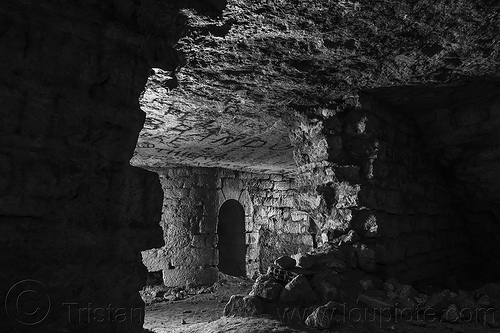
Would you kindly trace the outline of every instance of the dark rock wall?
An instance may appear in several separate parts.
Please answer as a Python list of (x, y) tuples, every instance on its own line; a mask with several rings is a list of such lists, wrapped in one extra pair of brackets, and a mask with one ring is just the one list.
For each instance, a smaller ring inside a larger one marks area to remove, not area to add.
[(375, 252), (379, 274), (397, 277), (403, 281), (412, 281), (434, 277), (443, 277), (469, 267), (473, 253), (466, 222), (455, 196), (456, 183), (435, 156), (429, 153), (419, 125), (412, 117), (369, 96), (364, 96), (357, 106), (340, 112), (324, 110), (320, 113), (327, 117), (298, 118), (299, 124), (293, 135), (296, 146), (296, 160), (300, 166), (301, 174), (298, 178), (304, 197), (310, 197), (309, 203), (319, 193), (322, 199), (320, 205), (310, 211), (318, 237), (316, 242), (338, 241), (352, 229), (360, 237), (359, 241)]
[(226, 200), (236, 200), (242, 205), (245, 213), (246, 263), (246, 275), (253, 277), (265, 271), (271, 262), (281, 255), (307, 251), (313, 247), (313, 237), (311, 233), (308, 213), (300, 209), (299, 196), (292, 178), (278, 174), (257, 174), (217, 168), (205, 168), (185, 167), (181, 168), (149, 169), (158, 172), (165, 196), (162, 219), (163, 236), (166, 244), (162, 247), (143, 251), (143, 262), (150, 272), (163, 270), (164, 283), (168, 286), (183, 286), (187, 283), (199, 285), (210, 285), (217, 281), (217, 266), (219, 261), (217, 228), (219, 209)]
[(427, 154), (436, 161), (445, 172), (443, 178), (447, 180), (460, 214), (467, 221), (466, 226), (472, 241), (472, 249), (475, 256), (476, 271), (486, 275), (499, 275), (500, 270), (496, 257), (500, 246), (500, 173), (497, 164), (500, 158), (499, 141), (500, 109), (499, 82), (485, 80), (477, 82), (473, 81), (450, 91), (451, 103), (427, 108), (423, 112), (413, 115), (421, 129), (424, 148)]
[[(500, 134), (498, 130), (500, 123), (500, 96), (479, 102), (475, 101), (437, 114), (444, 119), (434, 126), (442, 127), (437, 129), (424, 123), (422, 128), (428, 128), (429, 146), (433, 153), (440, 156), (440, 161), (456, 181), (457, 185), (455, 191), (461, 212), (467, 221), (467, 228), (472, 239), (473, 247), (476, 253), (476, 271), (490, 277), (500, 277), (500, 269), (497, 254), (500, 250), (500, 171), (498, 165), (500, 158), (499, 140)], [(433, 128), (438, 135), (431, 135)]]
[(417, 123), (406, 115), (390, 108), (377, 100), (366, 97), (360, 101), (364, 109), (350, 111), (342, 120), (344, 129), (343, 142), (349, 153), (360, 167), (361, 189), (358, 194), (358, 208), (353, 210), (352, 226), (364, 240), (375, 248), (379, 270), (405, 281), (411, 281), (433, 277), (443, 277), (455, 273), (463, 273), (470, 265), (472, 257), (471, 245), (464, 217), (460, 210), (453, 191), (456, 184), (449, 176), (448, 172), (426, 149), (425, 140)]
[(422, 148), (429, 160), (433, 161), (443, 171), (440, 179), (447, 184), (448, 191), (452, 196), (460, 216), (465, 219), (472, 246), (467, 249), (474, 256), (473, 271), (477, 275), (491, 278), (499, 276), (499, 266), (495, 257), (499, 247), (499, 218), (498, 209), (500, 202), (500, 175), (497, 164), (500, 157), (498, 146), (500, 117), (500, 83), (495, 77), (470, 77), (444, 85), (428, 85), (389, 87), (368, 90), (362, 94), (364, 100), (376, 98), (391, 106), (396, 113), (414, 120), (419, 129)]
[(161, 244), (160, 218), (162, 193), (156, 174), (128, 166), (145, 116), (138, 107), (138, 99), (152, 65), (172, 71), (179, 63), (172, 46), (182, 32), (183, 19), (176, 2), (119, 0), (101, 1), (88, 0), (64, 2), (48, 0), (40, 1), (21, 1), (5, 0), (0, 3), (0, 174), (0, 243), (2, 250), (0, 280), (0, 295), (3, 300), (12, 285), (26, 278), (40, 281), (39, 301), (50, 298), (50, 310), (47, 303), (40, 304), (41, 311), (28, 316), (36, 307), (30, 303), (19, 312), (9, 300), (23, 290), (13, 289), (7, 298), (8, 316), (1, 310), (0, 329), (6, 332), (142, 332), (144, 304), (137, 293), (145, 283), (146, 270), (141, 263), (140, 251)]

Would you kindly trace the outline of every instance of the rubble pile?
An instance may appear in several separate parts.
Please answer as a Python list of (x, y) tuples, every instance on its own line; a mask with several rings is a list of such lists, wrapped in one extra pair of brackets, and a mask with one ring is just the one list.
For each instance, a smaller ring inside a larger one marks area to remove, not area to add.
[(256, 280), (249, 295), (233, 295), (224, 308), (223, 315), (248, 317), (263, 314), (278, 316), (280, 320), (291, 323), (299, 323), (312, 328), (325, 329), (332, 327), (337, 323), (349, 321), (368, 321), (376, 317), (387, 322), (394, 320), (404, 321), (419, 324), (438, 321), (455, 324), (472, 322), (492, 328), (500, 328), (500, 297), (500, 284), (487, 284), (473, 291), (447, 289), (432, 293), (420, 292), (409, 284), (400, 283), (394, 278), (383, 280), (376, 276), (377, 266), (374, 257), (365, 245), (359, 242), (354, 241), (345, 243), (327, 243), (321, 247), (310, 252), (278, 257), (265, 273), (259, 276)]

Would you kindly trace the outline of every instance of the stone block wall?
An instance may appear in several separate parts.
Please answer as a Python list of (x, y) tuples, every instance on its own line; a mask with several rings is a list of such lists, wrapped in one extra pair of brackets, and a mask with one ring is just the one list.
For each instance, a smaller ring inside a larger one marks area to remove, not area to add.
[(247, 253), (247, 276), (254, 277), (265, 271), (269, 265), (276, 258), (282, 255), (308, 251), (313, 247), (313, 237), (311, 233), (309, 215), (306, 211), (300, 209), (298, 202), (299, 193), (293, 178), (278, 174), (259, 174), (226, 170), (220, 170), (222, 200), (236, 199), (244, 206), (246, 215)]
[(151, 169), (159, 174), (164, 194), (162, 221), (163, 234), (165, 246), (142, 252), (143, 262), (150, 271), (163, 271), (164, 283), (168, 286), (182, 286), (188, 283), (203, 285), (213, 284), (217, 279), (218, 252), (217, 247), (218, 238), (217, 234), (218, 212), (223, 203), (230, 199), (237, 200), (243, 207), (245, 214), (246, 276), (254, 277), (267, 269), (268, 265), (277, 257), (281, 255), (307, 251), (313, 247), (313, 237), (310, 232), (308, 213), (297, 208), (297, 192), (293, 179), (279, 174), (258, 174), (215, 168), (180, 167), (176, 168)]
[(220, 181), (217, 183), (216, 170), (208, 168), (186, 168), (175, 168), (155, 169), (159, 176), (164, 195), (161, 223), (165, 245), (160, 248), (153, 249), (143, 252), (143, 262), (150, 271), (163, 271), (164, 285), (171, 286), (183, 286), (187, 283), (198, 285), (210, 285), (217, 281), (217, 274), (218, 254), (215, 250), (217, 242), (216, 230), (218, 209), (217, 192), (220, 188)]

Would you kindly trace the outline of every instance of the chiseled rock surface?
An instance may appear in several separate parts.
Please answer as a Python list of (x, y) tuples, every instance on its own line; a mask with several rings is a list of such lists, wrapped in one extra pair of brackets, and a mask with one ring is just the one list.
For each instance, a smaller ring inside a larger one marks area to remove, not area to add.
[(255, 282), (250, 293), (251, 296), (256, 296), (264, 300), (269, 301), (275, 301), (280, 295), (284, 287), (279, 283), (272, 277), (266, 274), (262, 274), (264, 275), (259, 276)]
[(325, 266), (331, 269), (332, 269), (338, 273), (342, 273), (346, 271), (347, 267), (347, 266), (344, 261), (340, 260), (341, 259), (332, 258), (325, 263)]
[(328, 282), (323, 280), (318, 283), (318, 284), (314, 286), (314, 290), (316, 294), (317, 298), (324, 302), (333, 301), (339, 300), (338, 299), (339, 292), (337, 288)]
[(333, 326), (336, 322), (334, 315), (336, 308), (334, 302), (329, 302), (326, 304), (318, 307), (306, 318), (305, 323), (309, 327), (321, 329), (327, 329)]
[(450, 304), (451, 298), (450, 291), (448, 290), (444, 290), (440, 292), (437, 292), (431, 295), (425, 304), (425, 309), (429, 309), (431, 308), (435, 310), (437, 314), (438, 313), (447, 308)]
[(399, 292), (399, 297), (404, 298), (412, 298), (418, 296), (418, 291), (416, 290), (411, 286), (402, 284), (396, 290), (396, 292)]
[(223, 316), (239, 316), (243, 317), (254, 316), (262, 313), (263, 308), (261, 302), (257, 296), (232, 295), (224, 308), (223, 312)]
[(392, 311), (394, 308), (394, 304), (390, 302), (384, 301), (377, 298), (362, 294), (358, 296), (357, 301), (358, 304), (372, 310), (372, 311), (383, 312)]
[(442, 320), (447, 322), (454, 323), (458, 323), (460, 319), (460, 314), (458, 309), (456, 305), (454, 304), (450, 304), (444, 311), (443, 315), (442, 316)]

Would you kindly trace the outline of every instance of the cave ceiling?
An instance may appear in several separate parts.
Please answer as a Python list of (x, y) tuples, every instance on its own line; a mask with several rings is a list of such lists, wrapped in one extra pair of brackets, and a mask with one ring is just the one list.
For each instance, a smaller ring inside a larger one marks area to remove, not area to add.
[[(185, 37), (176, 45), (183, 65), (173, 72), (153, 68), (140, 102), (147, 117), (131, 163), (140, 166), (170, 166), (175, 165), (216, 166), (251, 171), (288, 173), (295, 170), (292, 146), (287, 135), (296, 114), (325, 116), (358, 104), (359, 91), (368, 91), (390, 104), (405, 109), (412, 118), (434, 102), (441, 106), (453, 101), (451, 89), (468, 78), (500, 77), (500, 26), (499, 5), (490, 1), (387, 1), (381, 2), (365, 1), (236, 1), (230, 0), (221, 15), (203, 16), (192, 10), (186, 10)], [(499, 88), (486, 79), (487, 91)]]

